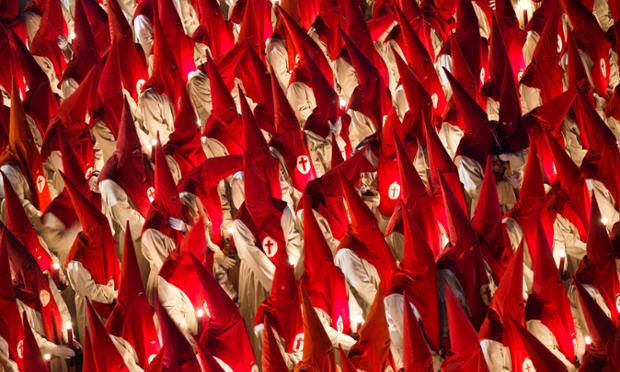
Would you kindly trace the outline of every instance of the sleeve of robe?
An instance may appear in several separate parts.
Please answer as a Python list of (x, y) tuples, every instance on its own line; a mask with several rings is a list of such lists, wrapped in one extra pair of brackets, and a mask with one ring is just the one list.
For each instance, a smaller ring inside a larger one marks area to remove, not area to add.
[(133, 19), (134, 33), (135, 37), (145, 53), (147, 56), (153, 45), (154, 39), (154, 31), (153, 26), (150, 20), (145, 16), (140, 14)]
[(317, 177), (321, 177), (325, 173), (331, 168), (331, 138), (329, 137), (325, 139), (310, 131), (304, 131), (306, 142), (311, 159), (317, 175)]
[(512, 371), (512, 366), (510, 352), (509, 348), (504, 347), (502, 344), (496, 341), (488, 339), (481, 339), (480, 346), (490, 371)]
[(138, 106), (143, 122), (144, 129), (148, 132), (149, 143), (156, 139), (158, 133), (163, 146), (167, 142), (170, 135), (174, 129), (174, 108), (167, 97), (157, 94), (153, 89), (147, 89), (139, 98)]
[(117, 336), (109, 335), (114, 345), (122, 357), (129, 371), (134, 372), (140, 372), (144, 370), (138, 365), (139, 361), (136, 353), (134, 349), (130, 343), (125, 340)]
[(8, 345), (7, 341), (2, 337), (0, 335), (0, 367), (6, 372), (19, 372), (17, 364), (9, 358), (9, 354)]
[(349, 137), (352, 147), (356, 148), (358, 144), (366, 138), (371, 135), (376, 131), (376, 127), (374, 122), (370, 118), (358, 111), (353, 110), (349, 109), (347, 112), (351, 117), (351, 122), (349, 128)]
[(201, 71), (197, 71), (190, 74), (187, 86), (189, 95), (198, 117), (202, 123), (206, 123), (207, 120), (211, 113), (212, 105), (210, 86), (208, 77)]
[(83, 267), (81, 262), (71, 261), (67, 268), (67, 276), (72, 287), (78, 295), (89, 298), (90, 300), (102, 303), (109, 304), (113, 302), (115, 289), (110, 286), (96, 283), (91, 274), (87, 269)]
[(266, 60), (273, 70), (281, 87), (285, 91), (289, 84), (291, 73), (289, 68), (288, 53), (286, 45), (284, 41), (276, 38), (268, 38), (266, 45)]
[(175, 242), (170, 238), (159, 231), (151, 228), (149, 228), (142, 233), (141, 242), (142, 253), (149, 263), (152, 271), (158, 272), (161, 267), (168, 256), (176, 247)]
[(96, 146), (101, 152), (101, 157), (104, 164), (111, 157), (114, 152), (116, 148), (116, 140), (110, 130), (107, 126), (103, 121), (99, 121), (92, 127), (91, 132), (94, 137), (96, 142)]
[(348, 103), (354, 90), (359, 84), (355, 70), (349, 63), (342, 58), (338, 58), (334, 60), (333, 69), (336, 86), (336, 90), (341, 98)]
[(351, 250), (347, 248), (340, 248), (337, 252), (334, 258), (334, 262), (342, 271), (349, 285), (355, 290), (357, 294), (365, 303), (369, 307), (373, 303), (380, 280), (376, 269), (369, 263), (365, 260), (361, 258)]
[(606, 32), (614, 25), (614, 20), (612, 16), (608, 1), (604, 0), (594, 0), (593, 9), (593, 13), (597, 19), (603, 31)]
[(483, 181), (484, 174), (484, 170), (478, 162), (465, 156), (458, 156), (456, 160), (457, 167), (460, 181), (462, 182), (464, 190), (467, 195), (471, 200), (471, 206), (472, 216), (477, 204)]
[(316, 103), (312, 89), (305, 84), (300, 82), (294, 82), (289, 85), (286, 94), (288, 100), (291, 106), (295, 111), (297, 118), (302, 126), (316, 107)]
[(140, 236), (144, 222), (144, 217), (135, 209), (131, 206), (129, 198), (123, 189), (114, 181), (108, 179), (100, 181), (99, 187), (105, 212), (105, 214), (110, 216), (116, 223), (124, 229), (128, 220), (129, 222), (133, 240), (137, 241)]
[[(339, 244), (339, 241), (334, 238), (332, 234), (328, 223), (326, 219), (316, 211), (312, 209), (312, 211), (322, 233), (333, 254), (335, 254)], [(303, 208), (297, 212), (297, 216), (299, 223), (299, 229), (300, 233), (303, 233), (303, 226), (304, 222), (303, 215)]]
[(261, 284), (267, 291), (271, 290), (272, 283), (275, 270), (275, 266), (263, 252), (255, 244), (254, 237), (244, 223), (239, 220), (233, 220), (233, 237), (239, 258), (247, 264), (255, 274)]
[(167, 313), (183, 334), (187, 335), (190, 333), (196, 335), (198, 328), (197, 320), (195, 310), (190, 300), (185, 293), (175, 286), (169, 283), (159, 275), (158, 277), (157, 288), (158, 300)]

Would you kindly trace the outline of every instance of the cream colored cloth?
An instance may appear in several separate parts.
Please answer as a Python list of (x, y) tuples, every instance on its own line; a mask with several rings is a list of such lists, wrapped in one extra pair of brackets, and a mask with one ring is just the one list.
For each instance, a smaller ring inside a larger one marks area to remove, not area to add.
[(566, 365), (567, 369), (571, 372), (576, 371), (576, 367), (569, 362), (565, 356), (561, 353), (559, 349), (559, 345), (555, 337), (551, 331), (544, 325), (538, 320), (528, 320), (527, 323), (527, 330), (531, 333), (542, 343), (559, 359)]
[(175, 109), (167, 96), (158, 94), (154, 89), (148, 88), (140, 95), (138, 103), (138, 108), (140, 115), (140, 119), (138, 120), (141, 124), (139, 128), (147, 134), (149, 143), (153, 143), (156, 140), (158, 132), (162, 146), (166, 144), (170, 135), (174, 131)]
[(364, 311), (364, 314), (367, 314), (375, 298), (380, 281), (379, 275), (375, 267), (366, 260), (359, 257), (355, 252), (347, 247), (338, 249), (335, 255), (334, 260), (335, 265), (341, 269), (349, 286), (358, 302)]

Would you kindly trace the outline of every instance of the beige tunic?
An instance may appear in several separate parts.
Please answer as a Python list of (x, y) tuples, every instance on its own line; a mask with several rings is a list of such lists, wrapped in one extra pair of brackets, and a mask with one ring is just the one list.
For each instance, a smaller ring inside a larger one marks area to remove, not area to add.
[(283, 91), (286, 91), (289, 84), (291, 73), (289, 66), (288, 53), (285, 41), (275, 38), (269, 38), (266, 42), (266, 60), (268, 64), (272, 69)]
[(167, 96), (158, 94), (154, 89), (147, 89), (140, 95), (138, 103), (140, 129), (148, 135), (148, 139), (151, 144), (156, 140), (158, 132), (162, 146), (166, 144), (170, 135), (174, 130), (175, 111), (173, 106)]
[(293, 82), (288, 86), (287, 93), (287, 98), (291, 106), (295, 112), (297, 117), (302, 127), (317, 105), (312, 88), (301, 82)]

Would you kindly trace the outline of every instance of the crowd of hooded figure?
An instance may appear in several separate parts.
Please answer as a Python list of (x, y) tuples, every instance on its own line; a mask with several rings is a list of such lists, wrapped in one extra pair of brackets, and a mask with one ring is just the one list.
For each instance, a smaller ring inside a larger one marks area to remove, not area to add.
[(616, 0), (279, 0), (29, 0), (0, 0), (0, 88), (4, 101), (0, 111), (0, 371), (367, 371), (620, 371), (620, 148), (620, 75), (618, 69), (620, 3)]

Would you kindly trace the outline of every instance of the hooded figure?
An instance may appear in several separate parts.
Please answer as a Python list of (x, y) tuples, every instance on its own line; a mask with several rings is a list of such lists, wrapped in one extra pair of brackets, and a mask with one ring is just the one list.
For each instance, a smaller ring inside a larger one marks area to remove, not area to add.
[(183, 206), (175, 183), (169, 170), (161, 143), (158, 140), (154, 150), (155, 167), (153, 199), (144, 222), (141, 238), (141, 248), (144, 256), (150, 264), (151, 271), (147, 285), (147, 294), (150, 299), (156, 285), (157, 275), (168, 255), (180, 244), (187, 229), (187, 225), (193, 223), (189, 218), (187, 208)]
[(70, 197), (78, 216), (82, 229), (78, 235), (64, 263), (70, 284), (75, 291), (76, 315), (80, 334), (86, 322), (86, 308), (85, 301), (89, 298), (93, 301), (92, 305), (100, 318), (107, 318), (112, 312), (117, 294), (117, 287), (119, 276), (119, 262), (116, 250), (116, 243), (113, 238), (107, 218), (61, 173)]
[(254, 317), (259, 306), (267, 297), (271, 290), (275, 269), (275, 262), (278, 250), (285, 249), (291, 263), (296, 264), (301, 256), (301, 245), (299, 233), (295, 224), (293, 214), (284, 201), (273, 198), (263, 180), (252, 163), (250, 158), (246, 157), (244, 163), (245, 201), (237, 212), (233, 225), (233, 238), (241, 263), (239, 274), (239, 297), (240, 311), (247, 324), (249, 333), (254, 322)]
[[(199, 261), (192, 254), (192, 260), (201, 285), (202, 292), (205, 297), (208, 316), (203, 318), (203, 328), (199, 343), (211, 352), (223, 368), (228, 367), (227, 371), (255, 372), (257, 368), (256, 362), (243, 320), (237, 306), (219, 286), (215, 279)], [(234, 349), (230, 348), (233, 343), (236, 347)]]
[(339, 345), (348, 350), (352, 347), (355, 341), (350, 335), (358, 330), (358, 320), (362, 318), (362, 312), (357, 301), (348, 287), (344, 276), (339, 268), (334, 263), (333, 254), (320, 229), (315, 213), (310, 204), (310, 198), (305, 198), (304, 203), (304, 273), (301, 279), (302, 285), (305, 289), (326, 332), (334, 346)]
[(53, 194), (50, 189), (43, 168), (41, 156), (33, 138), (24, 110), (20, 101), (17, 85), (13, 83), (11, 102), (9, 139), (8, 144), (0, 156), (0, 168), (11, 184), (27, 214), (30, 221), (39, 235), (44, 230), (41, 221), (41, 216), (51, 202)]
[(167, 40), (162, 25), (157, 17), (157, 12), (154, 14), (154, 59), (152, 73), (149, 79), (143, 86), (138, 102), (138, 108), (142, 123), (142, 129), (148, 136), (148, 141), (152, 142), (159, 133), (163, 144), (166, 144), (170, 135), (173, 131), (176, 112), (177, 100), (182, 89), (185, 89), (185, 82), (186, 76), (183, 76), (178, 63)]
[(396, 268), (396, 262), (392, 252), (386, 242), (383, 233), (379, 230), (377, 220), (353, 186), (347, 182), (341, 173), (339, 173), (341, 186), (347, 204), (350, 217), (350, 223), (345, 234), (341, 240), (334, 258), (335, 264), (343, 270), (344, 275), (363, 308), (369, 309), (373, 302), (379, 286), (386, 289)]
[(120, 270), (120, 279), (118, 295), (116, 304), (105, 325), (109, 335), (117, 336), (130, 343), (135, 351), (140, 365), (146, 368), (161, 348), (154, 318), (154, 311), (149, 303), (141, 276), (135, 250), (129, 229), (129, 224), (127, 222), (124, 243), (123, 258)]

